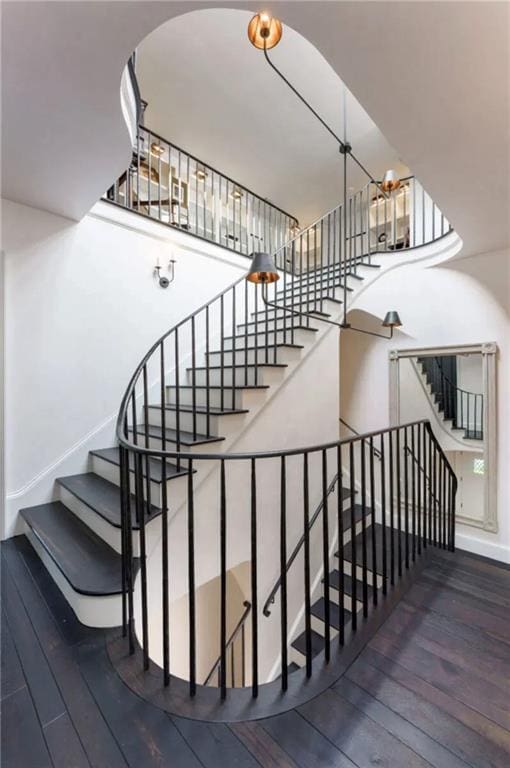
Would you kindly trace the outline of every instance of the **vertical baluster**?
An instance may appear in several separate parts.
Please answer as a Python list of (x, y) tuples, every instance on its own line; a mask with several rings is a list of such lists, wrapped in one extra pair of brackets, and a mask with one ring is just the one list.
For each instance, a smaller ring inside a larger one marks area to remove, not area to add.
[(435, 501), (435, 505), (433, 525), (433, 540), (434, 546), (438, 546), (438, 517), (440, 501), (439, 499), (438, 484), (438, 456), (435, 441), (433, 447), (433, 492)]
[[(126, 535), (126, 575), (127, 597), (128, 632), (129, 644), (129, 651), (131, 655), (135, 653), (134, 634), (134, 616), (133, 593), (134, 586), (133, 581), (133, 556), (132, 533), (132, 521), (131, 502), (132, 504), (130, 477), (130, 460), (129, 451), (126, 449), (124, 453), (124, 476), (123, 480), (125, 509)], [(128, 440), (128, 418), (126, 413), (123, 427), (124, 439)]]
[(308, 454), (304, 452), (303, 459), (303, 497), (304, 501), (303, 506), (304, 542), (304, 592), (305, 614), (306, 661), (306, 672), (308, 678), (312, 673), (312, 651), (311, 618), (311, 599), (310, 576), (310, 542), (309, 519), (309, 475)]
[(427, 424), (424, 424), (422, 432), (422, 444), (423, 466), (423, 488), (422, 505), (423, 509), (422, 516), (423, 520), (422, 525), (422, 545), (424, 550), (427, 550), (428, 513), (428, 494), (427, 471), (427, 457), (428, 433)]
[(331, 628), (330, 621), (330, 584), (329, 561), (329, 515), (327, 485), (327, 453), (325, 449), (322, 452), (322, 524), (323, 552), (323, 585), (324, 603), (325, 659), (328, 663), (330, 659)]
[(220, 686), (222, 700), (226, 697), (226, 650), (227, 634), (227, 601), (226, 546), (227, 529), (226, 526), (226, 493), (225, 470), (225, 460), (222, 458), (220, 466), (220, 647), (221, 665)]
[(220, 297), (220, 409), (223, 410), (225, 406), (224, 399), (224, 329), (224, 293)]
[(288, 650), (287, 627), (287, 555), (286, 540), (287, 536), (286, 529), (286, 461), (285, 456), (281, 456), (280, 479), (280, 571), (281, 593), (281, 656), (282, 662), (281, 671), (282, 691), (287, 690), (288, 680)]
[(235, 676), (235, 657), (234, 650), (235, 642), (234, 640), (231, 644), (230, 649), (230, 655), (231, 677), (231, 687), (234, 688), (236, 679)]
[(380, 460), (381, 482), (380, 486), (381, 490), (381, 512), (382, 534), (382, 569), (383, 573), (382, 578), (382, 589), (383, 595), (387, 595), (387, 554), (386, 521), (386, 475), (385, 452), (385, 444), (384, 433), (382, 433), (380, 439)]
[(244, 361), (244, 383), (246, 387), (248, 384), (248, 317), (248, 297), (249, 299), (248, 290), (248, 282), (246, 279), (244, 282), (244, 344), (245, 348)]
[(368, 595), (367, 572), (367, 547), (366, 524), (367, 505), (366, 504), (366, 466), (365, 441), (363, 438), (360, 443), (360, 464), (361, 486), (361, 495), (362, 517), (361, 521), (362, 533), (362, 579), (363, 613), (364, 617), (368, 617)]
[(444, 459), (442, 459), (443, 488), (443, 514), (442, 521), (443, 525), (442, 536), (442, 548), (445, 549), (447, 548), (447, 512), (448, 490), (447, 468)]
[(193, 315), (191, 319), (191, 329), (192, 363), (192, 412), (193, 434), (193, 439), (197, 440), (197, 420), (196, 397), (196, 344), (195, 321), (195, 316)]
[(400, 579), (402, 575), (402, 518), (401, 479), (401, 456), (400, 433), (400, 428), (397, 428), (396, 433), (396, 471), (397, 493), (397, 545), (398, 567), (398, 573)]
[(428, 544), (433, 545), (433, 517), (435, 513), (434, 485), (433, 464), (433, 451), (432, 434), (429, 428), (428, 448), (429, 470), (429, 503), (428, 507), (429, 517), (428, 525), (429, 529)]
[[(176, 450), (179, 454), (181, 447), (180, 424), (180, 385), (179, 362), (179, 329), (176, 327), (174, 338), (175, 375), (175, 413), (176, 435)], [(177, 459), (177, 469), (180, 470), (180, 456)]]
[[(161, 524), (162, 534), (162, 618), (163, 626), (162, 630), (163, 650), (163, 678), (165, 687), (169, 684), (169, 668), (170, 664), (169, 643), (169, 581), (168, 558), (168, 510), (167, 487), (167, 466), (166, 461), (162, 461), (162, 485), (161, 506), (162, 520)], [(161, 421), (162, 439), (161, 444), (162, 450), (166, 452), (166, 409), (165, 370), (164, 341), (160, 342), (160, 379)]]
[(254, 337), (255, 341), (254, 360), (254, 384), (258, 386), (259, 380), (258, 357), (259, 346), (258, 329), (258, 284), (255, 284), (254, 289), (254, 331), (255, 335)]
[(126, 449), (120, 444), (119, 449), (120, 494), (121, 530), (121, 564), (122, 586), (122, 636), (127, 637), (127, 563), (126, 520), (125, 464), (125, 459)]
[(426, 244), (425, 223), (425, 191), (423, 187), (422, 188), (422, 245)]
[(422, 430), (422, 424), (418, 422), (417, 429), (417, 436), (416, 440), (417, 452), (417, 468), (416, 491), (416, 521), (417, 525), (416, 534), (416, 549), (419, 557), (421, 554), (421, 499), (422, 477), (421, 450), (422, 442), (422, 438), (421, 434)]
[(251, 473), (251, 512), (250, 516), (251, 550), (250, 554), (251, 590), (252, 616), (252, 695), (254, 698), (258, 696), (258, 615), (257, 548), (257, 506), (256, 483), (256, 461), (253, 457), (250, 464)]
[(407, 570), (409, 567), (409, 456), (408, 433), (408, 427), (404, 427), (404, 497), (405, 501), (404, 505), (405, 513), (404, 511), (405, 549), (405, 565)]
[[(349, 446), (349, 461), (350, 483), (350, 532), (351, 540), (350, 544), (351, 548), (351, 572), (352, 592), (351, 596), (352, 604), (352, 630), (356, 632), (357, 626), (357, 563), (356, 540), (356, 512), (355, 495), (356, 495), (355, 484), (354, 442), (350, 441)], [(340, 565), (342, 571), (344, 567), (343, 560)]]
[(393, 439), (393, 430), (390, 430), (388, 435), (389, 441), (389, 490), (390, 512), (390, 582), (393, 587), (395, 582), (394, 578), (395, 570), (394, 523), (394, 462)]
[(411, 433), (411, 493), (412, 515), (412, 560), (415, 561), (416, 557), (416, 484), (417, 458), (415, 452), (415, 425), (412, 425), (410, 429)]
[(189, 686), (190, 696), (194, 696), (196, 692), (196, 618), (195, 595), (195, 550), (194, 523), (194, 499), (193, 476), (193, 460), (189, 458), (188, 463), (188, 558), (188, 589), (189, 593), (188, 598), (189, 624)]
[(344, 586), (344, 532), (343, 509), (343, 482), (342, 459), (341, 453), (342, 447), (338, 444), (337, 449), (337, 522), (339, 548), (338, 552), (339, 572), (339, 637), (340, 647), (344, 646), (345, 638), (345, 631)]
[(210, 425), (211, 421), (210, 414), (210, 339), (210, 327), (209, 304), (205, 307), (205, 324), (206, 346), (206, 433), (207, 437), (211, 436), (211, 430)]
[(148, 630), (148, 607), (146, 555), (145, 520), (144, 509), (143, 486), (143, 463), (142, 454), (137, 452), (135, 459), (135, 493), (137, 513), (139, 524), (140, 554), (141, 588), (142, 628), (142, 638), (143, 666), (146, 671), (149, 667), (149, 662), (148, 645), (149, 641)]
[(372, 535), (371, 539), (372, 549), (372, 572), (373, 576), (372, 581), (373, 604), (377, 607), (377, 569), (378, 565), (377, 561), (376, 532), (375, 497), (375, 481), (374, 458), (374, 446), (373, 437), (370, 437), (369, 442), (369, 468), (370, 488), (371, 510), (371, 521)]
[(235, 284), (232, 289), (232, 371), (231, 378), (232, 390), (231, 405), (232, 409), (235, 409), (235, 399), (236, 369), (236, 297), (237, 285)]
[(241, 643), (242, 665), (242, 687), (244, 688), (246, 684), (246, 662), (245, 639), (245, 623), (243, 622), (241, 629)]

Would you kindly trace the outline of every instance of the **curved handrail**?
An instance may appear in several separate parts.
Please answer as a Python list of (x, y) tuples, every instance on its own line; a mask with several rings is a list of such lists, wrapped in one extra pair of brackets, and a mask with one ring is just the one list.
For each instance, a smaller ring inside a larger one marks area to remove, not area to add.
[[(471, 412), (474, 419), (473, 429), (478, 434), (477, 426), (480, 427), (480, 434), (483, 435), (483, 420), (484, 398), (483, 393), (477, 393), (460, 387), (449, 378), (445, 372), (439, 356), (421, 358), (425, 371), (432, 379), (433, 394), (441, 393), (446, 402), (454, 412), (453, 418), (448, 411), (448, 418), (452, 418), (454, 427), (470, 431), (472, 427), (469, 422)], [(437, 385), (433, 378), (437, 373), (440, 379), (438, 392), (433, 388)], [(433, 362), (436, 371), (431, 371), (426, 367), (429, 360)], [(460, 410), (460, 421), (457, 415)], [(460, 398), (460, 408), (459, 407), (459, 396)]]

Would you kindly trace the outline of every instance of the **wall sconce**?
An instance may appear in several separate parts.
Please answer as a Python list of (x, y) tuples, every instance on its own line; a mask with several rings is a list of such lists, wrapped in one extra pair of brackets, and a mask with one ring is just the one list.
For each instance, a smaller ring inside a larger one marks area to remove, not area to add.
[(170, 283), (174, 282), (175, 276), (175, 266), (176, 260), (172, 258), (169, 261), (168, 266), (169, 278), (161, 274), (162, 267), (159, 263), (159, 258), (154, 270), (154, 276), (158, 281), (160, 287), (165, 289), (169, 287)]

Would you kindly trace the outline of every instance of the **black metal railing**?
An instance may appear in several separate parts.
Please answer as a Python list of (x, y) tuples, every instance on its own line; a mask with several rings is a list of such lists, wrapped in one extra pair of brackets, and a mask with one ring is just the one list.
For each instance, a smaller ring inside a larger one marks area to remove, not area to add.
[[(279, 622), (273, 626), (272, 648), (275, 637), (280, 655), (281, 688), (285, 692), (288, 682), (289, 604), (304, 603), (305, 669), (311, 677), (314, 660), (312, 648), (312, 602), (321, 594), (325, 602), (324, 658), (328, 662), (334, 649), (341, 649), (343, 633), (333, 643), (329, 609), (338, 608), (341, 628), (345, 626), (345, 592), (341, 584), (335, 603), (330, 597), (331, 546), (338, 540), (340, 572), (347, 554), (343, 533), (350, 533), (349, 560), (352, 578), (351, 605), (361, 602), (364, 617), (396, 584), (429, 546), (453, 550), (456, 478), (428, 422), (420, 421), (317, 446), (287, 450), (232, 454), (182, 453), (135, 447), (121, 433), (123, 556), (125, 588), (124, 627), (134, 650), (134, 565), (131, 546), (131, 502), (140, 513), (140, 578), (136, 599), (140, 601), (141, 641), (145, 667), (148, 668), (151, 641), (148, 617), (151, 610), (163, 613), (162, 639), (162, 682), (169, 685), (171, 673), (169, 641), (173, 631), (168, 584), (179, 575), (168, 571), (175, 559), (170, 556), (168, 533), (168, 499), (164, 484), (161, 528), (163, 581), (162, 604), (153, 604), (148, 582), (144, 508), (149, 484), (148, 466), (151, 461), (181, 461), (187, 472), (185, 508), (188, 563), (189, 694), (197, 694), (197, 663), (203, 642), (209, 651), (211, 636), (200, 639), (197, 634), (196, 576), (201, 562), (200, 548), (218, 548), (220, 559), (219, 586), (220, 595), (219, 672), (218, 680), (221, 698), (227, 696), (230, 640), (227, 636), (227, 564), (247, 551), (250, 569), (251, 632), (248, 639), (251, 666), (244, 677), (256, 697), (259, 685), (260, 645), (268, 646), (258, 622), (259, 594), (263, 587), (268, 562), (279, 563)], [(201, 462), (218, 462), (220, 478), (217, 499), (208, 499), (209, 512), (215, 508), (215, 523), (204, 538), (199, 529), (207, 523), (195, 513), (194, 471)], [(287, 570), (288, 528), (300, 508), (303, 540), (301, 566), (291, 577)], [(337, 494), (335, 504), (329, 504), (331, 474), (342, 478), (342, 486), (349, 489), (349, 516), (346, 528), (341, 494)], [(314, 495), (321, 499), (319, 546), (312, 546), (310, 509)], [(275, 520), (274, 559), (268, 537), (268, 523)], [(323, 576), (319, 592), (313, 589), (312, 579), (319, 568)], [(358, 629), (357, 612), (353, 609), (350, 621), (353, 633)], [(131, 481), (126, 471), (130, 454), (134, 457)], [(241, 477), (247, 477), (244, 495), (239, 493)], [(417, 454), (417, 463), (409, 460), (408, 446)], [(355, 514), (357, 497), (362, 509), (360, 520)], [(268, 483), (268, 478), (279, 474), (279, 483)], [(229, 496), (232, 486), (237, 490), (235, 501)], [(376, 488), (380, 495), (380, 505), (376, 512)], [(379, 462), (374, 455), (374, 446), (382, 454)]]
[[(418, 357), (418, 362), (421, 366), (439, 409), (445, 419), (452, 421), (453, 428), (464, 430), (464, 436), (469, 439), (483, 440), (484, 398), (482, 393), (476, 393), (468, 391), (458, 386), (447, 374), (444, 369), (442, 357)], [(455, 356), (452, 363), (456, 366)]]
[[(320, 321), (323, 311), (333, 311), (331, 301), (348, 302), (348, 278), (356, 275), (361, 265), (370, 266), (379, 246), (377, 212), (373, 232), (370, 185), (365, 196), (369, 226), (363, 236), (357, 216), (361, 206), (352, 199), (347, 206), (357, 214), (345, 217), (341, 205), (274, 253), (281, 278), (264, 292), (243, 276), (177, 324), (154, 343), (135, 370), (122, 400), (116, 431), (119, 440), (122, 525), (123, 623), (131, 652), (135, 649), (134, 616), (137, 609), (145, 669), (155, 640), (149, 633), (149, 614), (161, 615), (162, 633), (157, 639), (164, 685), (169, 685), (171, 673), (170, 642), (171, 631), (170, 584), (183, 575), (170, 572), (175, 561), (187, 560), (188, 642), (187, 676), (190, 695), (196, 694), (200, 639), (197, 634), (197, 585), (219, 575), (220, 626), (217, 667), (221, 697), (227, 696), (230, 647), (227, 632), (227, 571), (237, 563), (249, 561), (251, 614), (245, 680), (256, 697), (260, 680), (266, 680), (268, 648), (280, 647), (282, 688), (286, 690), (288, 677), (289, 616), (299, 614), (297, 601), (304, 605), (303, 631), (306, 637), (306, 673), (312, 674), (311, 609), (316, 575), (322, 573), (326, 603), (325, 655), (328, 660), (335, 640), (329, 622), (329, 560), (336, 535), (341, 562), (344, 554), (343, 515), (340, 487), (348, 488), (352, 511), (347, 525), (353, 537), (361, 535), (360, 551), (352, 547), (353, 573), (359, 572), (364, 615), (368, 612), (369, 557), (377, 573), (377, 557), (381, 557), (383, 595), (422, 550), (430, 545), (453, 548), (456, 479), (427, 422), (422, 422), (352, 437), (319, 446), (239, 454), (200, 452), (204, 443), (221, 437), (218, 417), (241, 412), (243, 389), (264, 386), (268, 370), (281, 364), (281, 349), (300, 342), (300, 335)], [(432, 242), (452, 230), (433, 204), (423, 204), (423, 215), (411, 217), (411, 234), (401, 242), (396, 234), (385, 239), (382, 250), (398, 250)], [(259, 629), (260, 594), (267, 594), (278, 579), (279, 625), (271, 618)], [(149, 559), (145, 528), (154, 506), (160, 509), (161, 541), (156, 569), (153, 550)], [(218, 482), (207, 499), (208, 514), (203, 516), (203, 499), (197, 499), (196, 471), (204, 467)], [(404, 189), (404, 211), (420, 208), (416, 198), (430, 200), (412, 178)], [(180, 510), (186, 523), (185, 544), (169, 536), (170, 515)], [(419, 463), (428, 478), (427, 484), (405, 450), (410, 431), (420, 446)], [(131, 511), (139, 526), (139, 575), (135, 581)], [(218, 564), (214, 573), (203, 571), (206, 551), (217, 548)], [(384, 203), (392, 208), (391, 220), (400, 218), (395, 197)], [(442, 486), (441, 506), (434, 505), (432, 496)], [(344, 589), (341, 581), (339, 610), (344, 617)], [(357, 496), (363, 510), (362, 520), (355, 519)], [(357, 629), (357, 613), (352, 612), (352, 631)], [(172, 546), (179, 546), (175, 557), (169, 557)], [(300, 545), (289, 569), (288, 560)], [(352, 600), (356, 604), (356, 578)], [(155, 578), (159, 589), (150, 588)], [(278, 306), (268, 308), (267, 299)]]
[(244, 609), (239, 620), (229, 638), (226, 644), (226, 653), (219, 656), (204, 681), (203, 685), (208, 685), (212, 682), (215, 675), (217, 675), (217, 685), (220, 686), (223, 675), (222, 668), (223, 659), (227, 658), (227, 665), (226, 676), (230, 678), (230, 688), (236, 688), (239, 681), (242, 688), (246, 685), (247, 668), (246, 663), (246, 625), (251, 612), (251, 603), (248, 601), (243, 601)]
[(107, 192), (105, 199), (193, 235), (247, 256), (254, 251), (274, 251), (287, 242), (299, 226), (295, 218), (234, 180), (140, 124), (131, 164)]

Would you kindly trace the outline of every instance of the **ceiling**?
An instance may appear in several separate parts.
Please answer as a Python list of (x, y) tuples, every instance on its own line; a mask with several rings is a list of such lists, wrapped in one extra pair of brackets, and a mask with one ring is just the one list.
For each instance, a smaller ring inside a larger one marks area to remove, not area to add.
[[(269, 9), (316, 47), (345, 83), (447, 216), (464, 241), (464, 255), (506, 248), (510, 246), (509, 137), (510, 94), (509, 29), (510, 3), (489, 0), (449, 2), (385, 2), (337, 2), (274, 0)], [(84, 215), (129, 161), (129, 141), (120, 106), (119, 84), (128, 56), (158, 25), (198, 8), (224, 7), (257, 10), (251, 3), (206, 0), (196, 3), (191, 0), (104, 0), (100, 3), (9, 0), (2, 2), (2, 196), (77, 219)], [(263, 112), (264, 94), (252, 94)], [(233, 70), (225, 88), (236, 78)]]
[[(263, 52), (254, 48), (247, 39), (247, 28), (252, 12), (228, 9), (211, 9), (192, 12), (167, 22), (147, 37), (137, 49), (137, 71), (142, 97), (148, 102), (145, 123), (149, 128), (296, 216), (302, 225), (308, 224), (338, 204), (342, 197), (343, 159), (333, 138), (265, 62)], [(291, 28), (285, 27), (281, 43), (269, 53), (272, 60), (301, 92), (338, 135), (343, 135), (344, 117), (344, 86), (337, 74), (313, 45)], [(347, 135), (357, 155), (375, 178), (380, 178), (388, 167), (394, 168), (402, 175), (408, 175), (408, 170), (357, 100), (347, 91), (345, 95)], [(368, 179), (354, 163), (350, 163), (347, 185), (358, 191)]]

